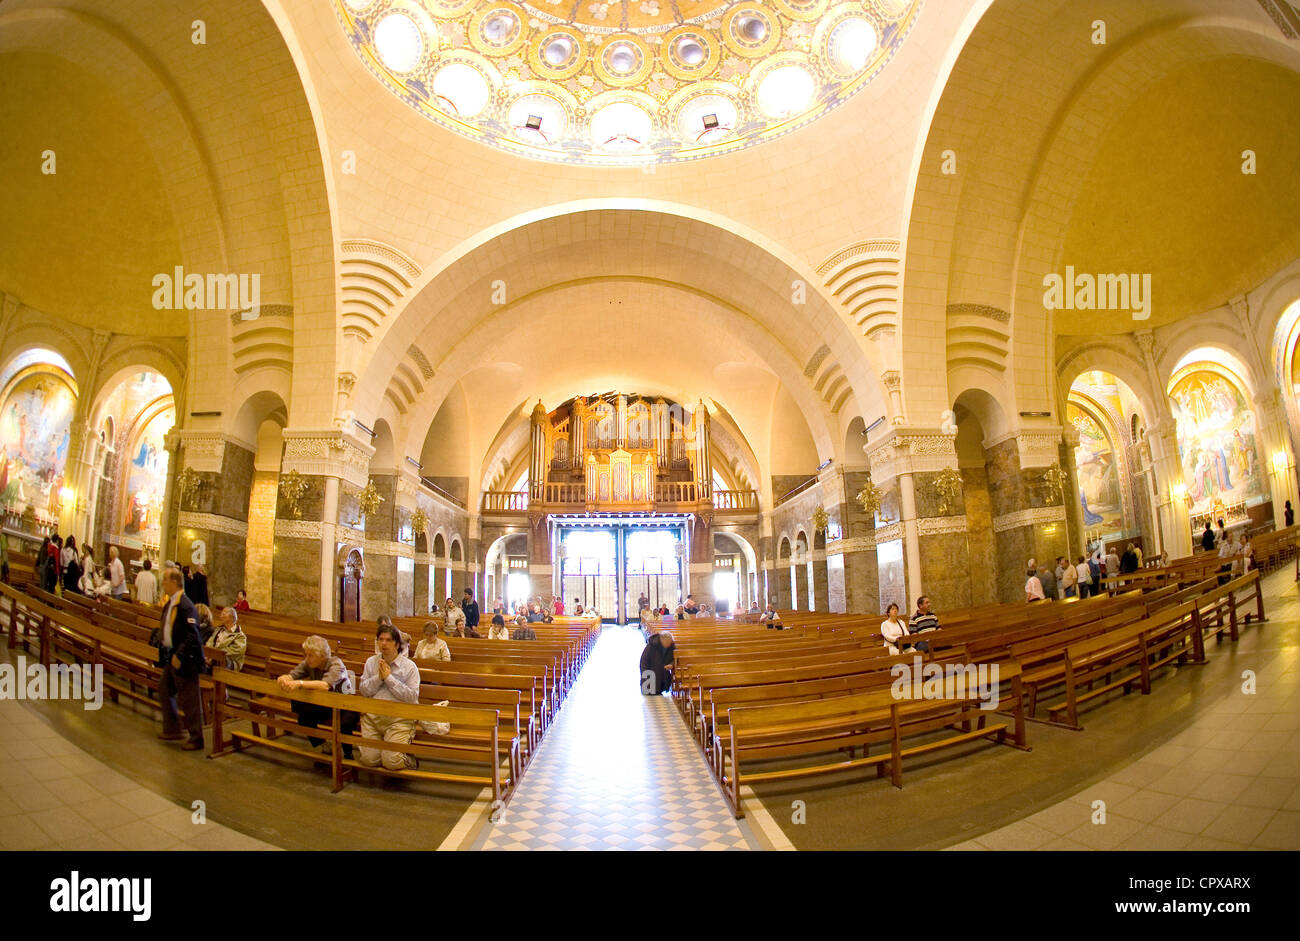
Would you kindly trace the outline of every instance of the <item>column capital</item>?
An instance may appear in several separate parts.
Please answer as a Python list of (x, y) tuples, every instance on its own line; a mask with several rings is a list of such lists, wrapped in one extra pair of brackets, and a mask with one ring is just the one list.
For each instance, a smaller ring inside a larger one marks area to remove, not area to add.
[(955, 434), (946, 434), (938, 429), (909, 426), (900, 426), (893, 429), (879, 441), (864, 448), (875, 483), (903, 474), (941, 470), (946, 467), (956, 467)]
[(1024, 429), (1013, 431), (983, 442), (985, 449), (991, 449), (1008, 441), (1014, 440), (1021, 469), (1028, 469), (1051, 466), (1059, 461), (1059, 445), (1063, 438), (1064, 429), (1060, 426), (1037, 427), (1031, 430)]
[(287, 429), (283, 433), (285, 449), (282, 464), (282, 471), (297, 470), (300, 474), (339, 478), (359, 488), (367, 485), (370, 461), (376, 451), (374, 447), (349, 433), (336, 429), (309, 430)]
[(219, 473), (222, 471), (226, 445), (232, 444), (254, 454), (257, 450), (256, 446), (234, 436), (221, 432), (174, 429), (164, 438), (166, 448), (172, 451), (181, 446), (184, 450), (184, 464), (197, 472)]

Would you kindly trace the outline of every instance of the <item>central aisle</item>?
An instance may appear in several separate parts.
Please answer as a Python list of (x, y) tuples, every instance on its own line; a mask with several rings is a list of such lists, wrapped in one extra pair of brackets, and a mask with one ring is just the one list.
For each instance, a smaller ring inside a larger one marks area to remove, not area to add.
[(481, 849), (677, 849), (712, 850), (761, 848), (748, 829), (734, 819), (712, 779), (702, 755), (668, 696), (642, 696), (638, 686), (638, 666), (644, 642), (638, 629), (607, 626), (510, 803), (473, 843)]

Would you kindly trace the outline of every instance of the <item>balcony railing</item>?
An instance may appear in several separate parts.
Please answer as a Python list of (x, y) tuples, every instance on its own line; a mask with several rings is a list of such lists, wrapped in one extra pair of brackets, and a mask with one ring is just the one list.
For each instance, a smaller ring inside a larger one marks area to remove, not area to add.
[(698, 489), (695, 481), (668, 481), (655, 483), (655, 499), (657, 503), (694, 503), (698, 501)]
[(774, 500), (774, 506), (779, 506), (815, 485), (818, 481), (818, 477), (814, 475), (796, 486)]
[(465, 501), (453, 495), (437, 485), (428, 477), (421, 476), (420, 479), (423, 485), (433, 492), (459, 507), (466, 508)]
[(758, 500), (756, 492), (752, 490), (714, 490), (713, 495), (713, 505), (716, 510), (758, 510)]
[(482, 512), (521, 512), (527, 510), (529, 503), (529, 494), (525, 491), (510, 491), (506, 492), (494, 491), (490, 491), (482, 493)]
[(576, 483), (546, 483), (544, 491), (544, 502), (548, 504), (585, 504), (587, 500), (587, 491), (586, 484), (582, 482)]

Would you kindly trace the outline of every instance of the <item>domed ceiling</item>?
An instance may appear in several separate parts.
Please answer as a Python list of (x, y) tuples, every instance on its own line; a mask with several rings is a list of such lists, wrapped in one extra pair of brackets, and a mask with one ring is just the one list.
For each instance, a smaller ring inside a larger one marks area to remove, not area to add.
[(739, 149), (801, 127), (851, 97), (885, 67), (916, 20), (922, 0), (867, 0), (839, 3), (823, 0), (718, 3), (681, 0), (539, 0), (529, 3), (459, 0), (331, 0), (356, 53), (379, 80), (411, 106), (443, 126), (513, 153), (555, 161), (617, 166), (688, 160)]

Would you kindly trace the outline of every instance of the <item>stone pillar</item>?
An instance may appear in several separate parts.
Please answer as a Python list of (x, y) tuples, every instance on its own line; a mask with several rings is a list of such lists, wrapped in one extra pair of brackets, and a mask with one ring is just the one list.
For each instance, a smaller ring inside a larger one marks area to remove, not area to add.
[(1295, 507), (1294, 465), (1294, 451), (1284, 408), (1277, 390), (1270, 388), (1255, 396), (1254, 401), (1257, 429), (1257, 458), (1267, 474), (1275, 529), (1284, 529), (1285, 501), (1292, 501)]
[(976, 606), (998, 603), (998, 594), (996, 581), (990, 568), (996, 566), (996, 553), (993, 526), (993, 517), (986, 465), (982, 462), (977, 465), (960, 467), (963, 480), (963, 498), (967, 535), (968, 560), (975, 564), (968, 565), (970, 604)]
[(986, 464), (993, 521), (998, 597), (1001, 602), (1023, 601), (1027, 562), (1030, 558), (1046, 563), (1066, 553), (1064, 493), (1052, 494), (1043, 474), (1059, 457), (1060, 432), (1022, 432), (985, 445)]
[(417, 535), (416, 550), (414, 558), (413, 613), (420, 616), (428, 614), (430, 603), (430, 588), (432, 584), (431, 569), (429, 562), (429, 553), (425, 550), (426, 543), (423, 536)]
[(1159, 532), (1162, 537), (1163, 550), (1171, 560), (1192, 555), (1194, 542), (1190, 529), (1190, 515), (1186, 495), (1186, 485), (1177, 446), (1176, 434), (1172, 418), (1148, 427), (1147, 439), (1151, 446), (1153, 464), (1158, 490), (1156, 505)]
[(1075, 450), (1079, 442), (1079, 432), (1071, 426), (1064, 429), (1063, 437), (1059, 450), (1059, 463), (1067, 478), (1064, 495), (1066, 511), (1066, 551), (1072, 561), (1085, 552), (1085, 528), (1083, 520), (1081, 495), (1078, 482), (1077, 465), (1075, 461)]
[(868, 477), (865, 471), (836, 471), (832, 479), (824, 481), (825, 505), (833, 532), (838, 532), (839, 538), (827, 541), (825, 552), (828, 589), (827, 610), (835, 612), (873, 613), (878, 610), (879, 581), (874, 534), (874, 518), (863, 512), (857, 497)]
[[(931, 596), (935, 611), (963, 609), (972, 606), (971, 555), (968, 536), (969, 525), (966, 513), (964, 478), (956, 466), (956, 456), (954, 452), (949, 468), (962, 477), (962, 489), (946, 502), (937, 487), (943, 470), (918, 472), (913, 475), (917, 517), (919, 563), (924, 594)], [(909, 592), (913, 604), (921, 591)]]
[(791, 578), (791, 562), (789, 558), (778, 557), (775, 561), (776, 603), (779, 610), (789, 611), (793, 609)]
[(793, 568), (794, 582), (795, 604), (800, 611), (811, 611), (807, 560), (808, 556), (808, 549), (796, 547), (794, 553), (794, 564)]
[[(554, 594), (554, 557), (551, 528), (549, 524), (549, 515), (530, 511), (529, 518), (530, 527), (528, 537), (528, 571), (530, 586), (530, 597), (538, 597), (544, 600)], [(601, 611), (602, 616), (613, 613)]]
[[(192, 493), (183, 495), (176, 518), (178, 532), (176, 561), (183, 565), (205, 565), (210, 601), (218, 605), (232, 604), (239, 589), (244, 587), (249, 502), (253, 482), (255, 449), (222, 434), (183, 432), (179, 433), (180, 455), (175, 474), (179, 474), (181, 467), (188, 467), (197, 474), (198, 485)], [(174, 473), (169, 465), (169, 478)]]
[[(285, 445), (276, 513), (272, 595), (274, 612), (335, 621), (339, 617), (338, 586), (340, 551), (349, 546), (364, 549), (364, 532), (349, 524), (359, 516), (355, 495), (365, 484), (374, 447), (339, 429), (319, 430), (286, 429), (283, 434)], [(295, 470), (306, 480), (307, 488), (295, 514), (284, 493), (285, 477)]]
[(712, 521), (712, 513), (703, 508), (697, 515), (690, 529), (686, 560), (689, 566), (688, 586), (683, 594), (691, 594), (698, 605), (708, 604), (711, 608), (714, 603), (714, 596), (712, 579), (714, 568), (714, 551)]
[(813, 550), (812, 557), (812, 581), (814, 605), (814, 609), (820, 612), (831, 612), (827, 561), (824, 546)]

